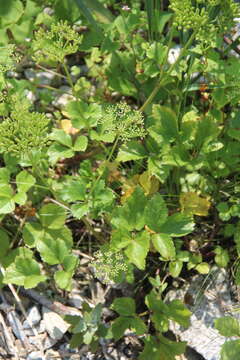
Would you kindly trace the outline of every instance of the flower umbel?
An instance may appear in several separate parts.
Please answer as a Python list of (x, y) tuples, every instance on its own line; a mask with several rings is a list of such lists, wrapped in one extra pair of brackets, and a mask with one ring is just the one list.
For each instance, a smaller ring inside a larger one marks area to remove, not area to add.
[(52, 61), (63, 62), (66, 55), (75, 53), (78, 49), (78, 47), (81, 42), (81, 36), (65, 22), (62, 21), (56, 24), (52, 24), (50, 30), (46, 31), (45, 29), (41, 28), (36, 32), (32, 47), (34, 51), (34, 59), (37, 63), (48, 60)]
[(99, 250), (94, 254), (95, 258), (95, 259), (91, 264), (93, 267), (95, 271), (96, 276), (100, 278), (105, 283), (115, 282), (120, 275), (124, 272), (126, 273), (128, 270), (128, 266), (122, 253), (118, 252), (117, 253), (110, 250), (103, 252)]
[(127, 103), (121, 102), (116, 105), (112, 105), (107, 108), (103, 117), (99, 122), (103, 128), (101, 130), (102, 134), (110, 134), (113, 138), (117, 138), (125, 142), (137, 137), (143, 137), (147, 134), (144, 128), (144, 118), (142, 113), (138, 110), (132, 109)]
[(40, 150), (47, 145), (49, 140), (47, 134), (49, 119), (43, 114), (35, 112), (30, 112), (27, 105), (19, 100), (15, 99), (16, 101), (11, 112), (9, 117), (3, 120), (0, 124), (0, 152), (12, 153), (19, 156), (24, 155), (28, 153), (33, 150)]

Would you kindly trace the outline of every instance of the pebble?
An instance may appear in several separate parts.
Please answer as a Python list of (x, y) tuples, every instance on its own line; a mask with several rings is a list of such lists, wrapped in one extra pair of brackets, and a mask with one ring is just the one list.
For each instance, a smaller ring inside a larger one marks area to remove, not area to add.
[(61, 339), (68, 329), (70, 325), (71, 324), (69, 324), (63, 320), (61, 316), (50, 310), (45, 307), (42, 308), (43, 315), (43, 319), (45, 323), (45, 327), (47, 332), (49, 335), (53, 340), (57, 340)]
[[(29, 329), (32, 327), (29, 325), (31, 324), (33, 325), (37, 325), (40, 321), (41, 320), (41, 316), (39, 311), (37, 307), (36, 306), (32, 306), (27, 313), (27, 318), (23, 323), (23, 328), (25, 329)], [(30, 324), (28, 323), (30, 322)]]
[(27, 360), (43, 360), (42, 357), (42, 356), (41, 352), (37, 351), (34, 351), (32, 352), (28, 355)]
[[(225, 336), (221, 336), (214, 326), (214, 320), (220, 317), (226, 316), (225, 306), (229, 306), (234, 305), (230, 295), (230, 282), (226, 270), (224, 269), (214, 268), (211, 273), (206, 276), (201, 275), (197, 275), (192, 278), (187, 285), (179, 289), (169, 291), (165, 300), (183, 299), (186, 293), (193, 299), (194, 303), (187, 305), (192, 313), (190, 320), (190, 328), (184, 329), (176, 323), (170, 322), (170, 330), (177, 335), (183, 341), (187, 341), (188, 346), (189, 346), (195, 350), (207, 360), (219, 360), (222, 346), (226, 340)], [(239, 315), (235, 312), (231, 315), (239, 320)], [(207, 289), (204, 290), (204, 285), (207, 285)]]
[(72, 95), (71, 94), (71, 88), (67, 86), (61, 86), (60, 89), (61, 90), (65, 92), (67, 92), (59, 95), (60, 94), (58, 94), (55, 99), (52, 103), (55, 107), (59, 107), (60, 109), (66, 106), (69, 101), (74, 100), (74, 96)]
[(30, 81), (33, 82), (36, 80), (42, 85), (51, 85), (51, 84), (55, 78), (56, 75), (52, 73), (45, 71), (35, 71), (32, 69), (26, 69), (24, 72), (25, 77)]

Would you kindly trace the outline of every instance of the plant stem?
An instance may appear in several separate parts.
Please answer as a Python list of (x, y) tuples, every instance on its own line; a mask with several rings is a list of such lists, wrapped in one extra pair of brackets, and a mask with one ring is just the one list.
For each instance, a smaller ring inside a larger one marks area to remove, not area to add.
[[(115, 150), (118, 143), (119, 137), (118, 135), (114, 143), (110, 153), (106, 161), (107, 162), (109, 162), (110, 161)], [(89, 198), (91, 194), (92, 194), (95, 188), (102, 176), (104, 171), (100, 173), (97, 178), (93, 184), (93, 185), (88, 195), (88, 199)]]
[(72, 94), (75, 95), (74, 85), (69, 71), (66, 64), (64, 63), (63, 62), (63, 67), (67, 77), (68, 82), (72, 90)]
[(140, 111), (144, 111), (146, 107), (150, 104), (158, 92), (161, 87), (162, 87), (163, 81), (168, 75), (170, 75), (175, 68), (179, 63), (182, 58), (185, 54), (186, 51), (192, 43), (195, 37), (197, 30), (195, 30), (192, 34), (189, 39), (186, 43), (184, 47), (182, 49), (176, 61), (171, 65), (166, 73), (162, 76), (161, 75), (159, 81), (156, 85), (152, 92), (147, 99), (140, 109)]

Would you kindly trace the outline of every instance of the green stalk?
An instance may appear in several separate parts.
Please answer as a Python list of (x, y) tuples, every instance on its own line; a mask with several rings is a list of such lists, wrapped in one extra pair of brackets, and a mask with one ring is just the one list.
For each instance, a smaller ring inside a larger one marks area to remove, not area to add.
[(182, 58), (185, 54), (188, 48), (189, 48), (193, 41), (195, 37), (197, 30), (195, 30), (192, 34), (189, 39), (184, 46), (181, 51), (178, 58), (177, 58), (176, 62), (171, 65), (166, 73), (162, 76), (163, 71), (161, 72), (159, 81), (156, 85), (152, 92), (147, 99), (140, 109), (140, 111), (144, 111), (146, 107), (150, 104), (155, 97), (158, 92), (162, 86), (163, 85), (163, 81), (165, 78), (166, 77), (172, 73), (172, 72), (179, 63)]
[[(114, 143), (110, 153), (106, 161), (107, 162), (109, 162), (110, 161), (115, 150), (119, 140), (119, 136), (118, 135)], [(90, 196), (93, 192), (96, 186), (100, 180), (102, 176), (104, 171), (103, 172), (99, 174), (97, 178), (93, 184), (93, 185), (88, 195), (89, 198)]]
[(66, 64), (63, 62), (63, 66), (68, 82), (72, 90), (72, 94), (74, 95), (75, 94), (74, 85), (69, 71)]

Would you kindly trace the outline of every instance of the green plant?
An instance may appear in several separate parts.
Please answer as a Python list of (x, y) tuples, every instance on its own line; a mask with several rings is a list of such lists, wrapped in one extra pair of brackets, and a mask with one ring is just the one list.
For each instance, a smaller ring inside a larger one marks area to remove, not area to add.
[[(41, 283), (70, 292), (75, 273), (79, 273), (79, 260), (76, 254), (87, 252), (91, 259), (89, 276), (109, 287), (124, 282), (131, 283), (134, 299), (125, 296), (112, 298), (113, 319), (105, 320), (102, 304), (92, 308), (84, 303), (81, 317), (68, 317), (73, 335), (70, 346), (87, 345), (96, 352), (101, 337), (120, 341), (128, 329), (141, 339), (140, 359), (148, 358), (170, 360), (185, 351), (186, 343), (168, 340), (169, 321), (174, 321), (185, 327), (189, 325), (190, 313), (180, 301), (164, 302), (164, 295), (169, 289), (168, 279), (188, 276), (191, 270), (207, 275), (214, 264), (232, 271), (236, 284), (240, 284), (240, 263), (239, 142), (240, 138), (239, 83), (240, 78), (239, 59), (232, 55), (237, 42), (230, 39), (232, 29), (239, 14), (239, 5), (231, 0), (170, 1), (168, 6), (164, 2), (135, 0), (130, 2), (67, 0), (42, 1), (19, 0), (1, 4), (0, 34), (1, 38), (0, 75), (1, 100), (0, 107), (0, 236), (1, 286), (13, 284), (27, 288), (37, 287)], [(23, 77), (28, 69), (42, 76), (51, 73), (51, 79), (44, 82)], [(228, 319), (231, 334), (239, 336), (237, 322)], [(224, 345), (221, 359), (226, 360), (231, 346), (231, 342)], [(31, 103), (25, 99), (29, 92), (35, 93), (37, 100)], [(228, 333), (219, 319), (216, 325), (224, 335)], [(239, 344), (235, 341), (234, 348), (238, 349)]]

